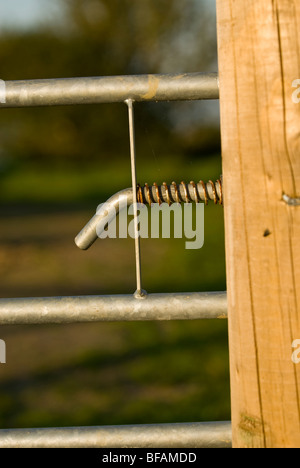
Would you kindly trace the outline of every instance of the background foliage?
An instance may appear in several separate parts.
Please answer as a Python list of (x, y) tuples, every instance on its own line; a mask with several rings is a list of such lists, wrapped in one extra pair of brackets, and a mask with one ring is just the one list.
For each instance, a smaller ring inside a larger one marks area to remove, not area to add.
[[(227, 322), (202, 322), (95, 324), (40, 327), (1, 327), (0, 332), (7, 345), (7, 364), (0, 367), (0, 427), (9, 427), (170, 422), (230, 419), (227, 335)], [(1, 204), (0, 247), (1, 297), (129, 293), (134, 292), (135, 282), (132, 240), (100, 240), (87, 252), (78, 251), (73, 241), (76, 234), (93, 214), (97, 205), (118, 190), (130, 185), (127, 108), (122, 104), (95, 106), (79, 106), (33, 109), (3, 109), (0, 113), (0, 190)], [(217, 70), (215, 18), (211, 2), (204, 0), (101, 0), (64, 0), (59, 16), (47, 18), (29, 30), (3, 29), (0, 39), (1, 78), (5, 80), (126, 74), (213, 71)], [(218, 102), (183, 103), (145, 103), (136, 105), (137, 169), (139, 183), (218, 178), (221, 172)], [(143, 283), (148, 292), (226, 290), (222, 207), (208, 206), (205, 210), (205, 245), (199, 252), (184, 250), (184, 239), (148, 239), (142, 241)]]

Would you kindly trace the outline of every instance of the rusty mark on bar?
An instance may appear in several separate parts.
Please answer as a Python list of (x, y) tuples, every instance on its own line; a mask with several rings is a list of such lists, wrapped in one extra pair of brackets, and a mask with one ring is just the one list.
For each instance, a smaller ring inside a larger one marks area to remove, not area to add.
[(147, 93), (143, 95), (141, 95), (141, 98), (146, 100), (153, 99), (154, 96), (156, 95), (160, 80), (155, 76), (153, 75), (149, 75), (148, 80), (149, 89)]

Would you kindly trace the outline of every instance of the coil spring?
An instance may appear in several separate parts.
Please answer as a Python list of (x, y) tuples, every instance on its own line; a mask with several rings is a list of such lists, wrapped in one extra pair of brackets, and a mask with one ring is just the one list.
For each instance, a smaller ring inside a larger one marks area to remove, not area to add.
[(188, 184), (182, 181), (179, 185), (174, 182), (169, 185), (165, 182), (159, 186), (155, 181), (151, 187), (146, 182), (143, 186), (137, 185), (137, 199), (138, 203), (147, 204), (157, 203), (160, 205), (165, 202), (169, 205), (173, 203), (183, 203), (197, 202), (195, 203), (203, 202), (207, 205), (210, 199), (216, 204), (223, 205), (222, 176), (219, 177), (221, 178), (214, 182), (210, 179), (206, 184), (201, 180), (196, 184), (193, 180)]

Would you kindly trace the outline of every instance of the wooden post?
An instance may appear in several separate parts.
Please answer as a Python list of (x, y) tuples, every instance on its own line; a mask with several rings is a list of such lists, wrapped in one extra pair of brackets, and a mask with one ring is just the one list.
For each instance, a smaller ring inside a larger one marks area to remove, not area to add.
[(300, 2), (296, 0), (217, 0), (217, 17), (220, 87), (221, 126), (224, 191), (227, 279), (228, 298), (233, 447), (300, 447), (300, 365), (297, 358), (300, 354), (292, 345), (299, 346), (300, 332), (300, 101), (295, 80), (300, 79)]

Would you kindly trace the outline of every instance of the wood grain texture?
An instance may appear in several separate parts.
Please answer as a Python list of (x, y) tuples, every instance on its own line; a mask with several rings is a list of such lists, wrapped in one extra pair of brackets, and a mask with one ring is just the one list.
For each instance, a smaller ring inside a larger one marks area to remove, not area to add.
[(300, 197), (300, 104), (293, 102), (292, 95), (295, 90), (292, 86), (293, 81), (300, 78), (300, 1), (294, 0), (217, 0), (217, 15), (223, 172), (229, 329), (233, 447), (300, 447), (300, 365), (292, 362), (292, 341), (300, 338), (300, 206), (288, 205), (283, 199), (283, 193), (294, 199)]

